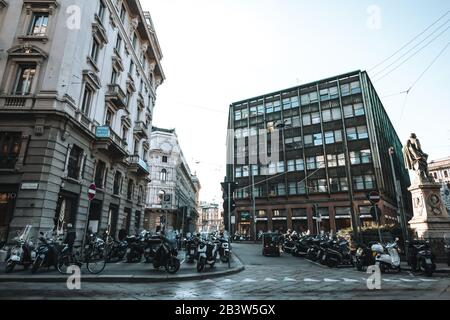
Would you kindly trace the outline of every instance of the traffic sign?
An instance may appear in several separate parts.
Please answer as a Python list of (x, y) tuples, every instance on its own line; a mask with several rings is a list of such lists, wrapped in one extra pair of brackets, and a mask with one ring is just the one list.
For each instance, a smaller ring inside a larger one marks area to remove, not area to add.
[(95, 184), (91, 184), (88, 191), (88, 197), (91, 202), (95, 197), (96, 193), (96, 186)]
[(369, 193), (368, 198), (372, 204), (374, 204), (378, 203), (381, 199), (380, 195), (377, 191), (373, 191)]

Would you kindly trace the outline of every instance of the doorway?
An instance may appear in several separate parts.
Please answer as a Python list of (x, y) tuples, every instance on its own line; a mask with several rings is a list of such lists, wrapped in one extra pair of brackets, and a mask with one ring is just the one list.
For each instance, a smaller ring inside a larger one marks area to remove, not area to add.
[(98, 233), (101, 219), (102, 203), (101, 201), (97, 200), (92, 200), (90, 206), (89, 212), (88, 227), (88, 231), (89, 229), (94, 233)]
[(108, 225), (107, 229), (111, 237), (116, 238), (117, 228), (118, 219), (119, 207), (111, 204), (109, 208), (108, 219)]

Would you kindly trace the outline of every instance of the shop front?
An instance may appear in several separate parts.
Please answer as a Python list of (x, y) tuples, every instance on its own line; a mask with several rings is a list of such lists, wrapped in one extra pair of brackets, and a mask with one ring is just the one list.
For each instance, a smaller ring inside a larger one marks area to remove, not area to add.
[(239, 212), (239, 221), (237, 231), (240, 235), (245, 236), (250, 236), (251, 234), (251, 215), (249, 211), (241, 211), (243, 212)]
[(351, 228), (352, 225), (351, 220), (351, 208), (349, 207), (336, 207), (335, 210), (335, 218), (336, 232), (338, 232), (341, 230)]
[(359, 215), (361, 227), (368, 228), (372, 227), (376, 227), (377, 225), (373, 218), (371, 214), (371, 206), (360, 206), (359, 209)]
[(281, 209), (274, 209), (272, 213), (272, 231), (276, 232), (280, 231), (282, 233), (286, 233), (288, 228), (287, 225), (287, 210)]
[(301, 209), (293, 209), (292, 214), (292, 230), (298, 232), (296, 233), (301, 233), (306, 232), (309, 230), (308, 223), (308, 219), (306, 207)]
[(257, 211), (256, 220), (256, 230), (258, 235), (261, 232), (265, 233), (268, 232), (268, 220), (267, 211), (265, 210), (259, 210)]
[(313, 218), (314, 226), (314, 233), (317, 234), (321, 232), (323, 232), (327, 233), (331, 231), (329, 209), (324, 207), (325, 208), (318, 208), (318, 213), (320, 218), (315, 217)]
[(18, 185), (14, 185), (8, 186), (0, 186), (0, 244), (6, 242), (8, 237), (9, 229), (10, 224), (12, 219), (15, 206), (16, 199), (17, 197)]

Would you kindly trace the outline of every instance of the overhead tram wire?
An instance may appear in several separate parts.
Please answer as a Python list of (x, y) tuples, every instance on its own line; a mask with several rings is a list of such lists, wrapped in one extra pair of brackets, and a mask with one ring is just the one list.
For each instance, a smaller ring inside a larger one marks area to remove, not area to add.
[(446, 16), (450, 13), (450, 10), (448, 11), (429, 26), (427, 28), (417, 35), (407, 43), (404, 45), (390, 56), (379, 63), (373, 67), (368, 70), (368, 72), (372, 71), (391, 59), (393, 57), (396, 55), (412, 43), (418, 38), (431, 28)]
[[(446, 26), (450, 20), (450, 19), (436, 29), (426, 37), (419, 42), (403, 54), (400, 56), (390, 64), (374, 74), (372, 77), (375, 78), (394, 65), (400, 60), (406, 56), (424, 42), (439, 31), (441, 28)], [(450, 28), (450, 26), (447, 26), (447, 28), (429, 42), (418, 51), (417, 53), (423, 50), (424, 49), (438, 38)], [(409, 60), (408, 58), (406, 61)]]
[(402, 109), (400, 117), (400, 121), (402, 120), (404, 112), (406, 108), (407, 100), (408, 96), (411, 91), (423, 77), (431, 68), (435, 63), (447, 49), (450, 45), (449, 41), (445, 46), (432, 61), (425, 69), (420, 75), (413, 83), (406, 92), (406, 95), (404, 103)]
[(425, 45), (422, 47), (417, 51), (404, 60), (397, 66), (380, 77), (377, 79), (373, 81), (376, 82), (377, 82), (389, 75), (411, 59), (427, 47), (438, 38), (444, 34), (449, 28), (450, 30), (450, 26), (448, 27), (438, 35), (435, 37)]

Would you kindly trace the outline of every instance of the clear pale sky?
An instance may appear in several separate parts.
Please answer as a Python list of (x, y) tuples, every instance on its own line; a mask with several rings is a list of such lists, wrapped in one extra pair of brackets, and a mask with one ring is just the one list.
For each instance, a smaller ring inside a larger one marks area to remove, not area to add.
[[(359, 69), (369, 70), (388, 57), (450, 10), (450, 0), (415, 1), (399, 0), (394, 1), (328, 0), (311, 1), (297, 0), (141, 0), (143, 8), (151, 12), (164, 57), (162, 63), (168, 80), (159, 88), (153, 125), (169, 128), (176, 128), (182, 148), (192, 170), (197, 172), (202, 184), (201, 201), (221, 200), (220, 184), (225, 175), (225, 148), (228, 107), (232, 102)], [(421, 141), (423, 149), (434, 159), (450, 156), (450, 46), (411, 90), (405, 103), (405, 94), (390, 96), (408, 89), (450, 41), (450, 13), (428, 31), (396, 56), (369, 74), (373, 80), (379, 78), (375, 74), (395, 61), (440, 26), (443, 34), (410, 60), (386, 77), (374, 84), (401, 140), (406, 141), (410, 133), (415, 132)], [(441, 32), (437, 32), (386, 71), (394, 68)]]

